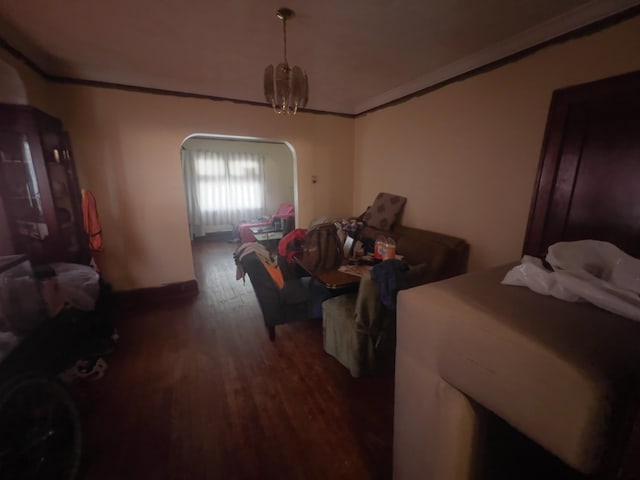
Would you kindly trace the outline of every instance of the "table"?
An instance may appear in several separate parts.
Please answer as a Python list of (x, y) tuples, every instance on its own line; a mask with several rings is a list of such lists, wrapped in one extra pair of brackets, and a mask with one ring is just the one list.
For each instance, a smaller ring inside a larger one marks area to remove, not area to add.
[(251, 232), (255, 235), (256, 241), (268, 247), (271, 242), (279, 241), (283, 236), (283, 230), (276, 230), (271, 226), (262, 227), (250, 227)]
[(360, 276), (355, 275), (340, 271), (336, 268), (327, 270), (321, 270), (311, 271), (305, 268), (303, 261), (303, 254), (299, 254), (294, 257), (295, 262), (314, 278), (324, 285), (327, 289), (336, 290), (352, 288), (356, 288), (360, 282)]

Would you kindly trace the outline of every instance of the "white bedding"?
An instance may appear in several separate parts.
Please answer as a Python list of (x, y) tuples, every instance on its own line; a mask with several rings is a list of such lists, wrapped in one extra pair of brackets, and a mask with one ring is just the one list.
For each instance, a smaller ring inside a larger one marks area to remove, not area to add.
[(574, 302), (586, 301), (608, 311), (640, 322), (640, 260), (630, 256), (611, 243), (592, 240), (582, 240), (571, 242), (559, 242), (550, 246), (546, 259), (553, 271), (544, 268), (540, 259), (525, 255), (520, 264), (509, 271), (503, 280), (504, 285), (525, 286), (539, 294), (549, 295), (562, 300)]

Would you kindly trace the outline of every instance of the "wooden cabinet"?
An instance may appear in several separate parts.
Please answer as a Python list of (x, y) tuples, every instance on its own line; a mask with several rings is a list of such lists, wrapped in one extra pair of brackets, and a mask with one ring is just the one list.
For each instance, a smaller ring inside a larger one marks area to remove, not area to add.
[(27, 254), (33, 263), (60, 261), (86, 263), (89, 259), (87, 243), (82, 224), (81, 196), (67, 134), (64, 130), (61, 121), (32, 107), (0, 104), (0, 186), (9, 229), (15, 252)]

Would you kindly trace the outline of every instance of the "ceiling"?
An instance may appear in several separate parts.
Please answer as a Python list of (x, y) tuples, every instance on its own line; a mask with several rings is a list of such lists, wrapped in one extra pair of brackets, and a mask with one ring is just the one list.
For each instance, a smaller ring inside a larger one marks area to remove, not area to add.
[(265, 103), (262, 87), (264, 67), (268, 64), (282, 62), (282, 28), (274, 13), (277, 8), (287, 6), (296, 11), (296, 17), (287, 24), (289, 64), (305, 68), (309, 78), (309, 109), (351, 115), (361, 113), (640, 4), (639, 0), (323, 0), (111, 0), (107, 2), (92, 0), (0, 0), (0, 31), (7, 42), (52, 76), (178, 91), (251, 102)]

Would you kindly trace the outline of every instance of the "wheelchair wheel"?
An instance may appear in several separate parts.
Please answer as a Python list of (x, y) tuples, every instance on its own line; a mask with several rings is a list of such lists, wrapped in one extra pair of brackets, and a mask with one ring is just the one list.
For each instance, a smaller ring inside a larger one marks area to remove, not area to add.
[(77, 477), (82, 453), (82, 430), (80, 418), (76, 407), (66, 388), (52, 378), (31, 375), (17, 378), (0, 388), (0, 479), (57, 480), (72, 480)]

